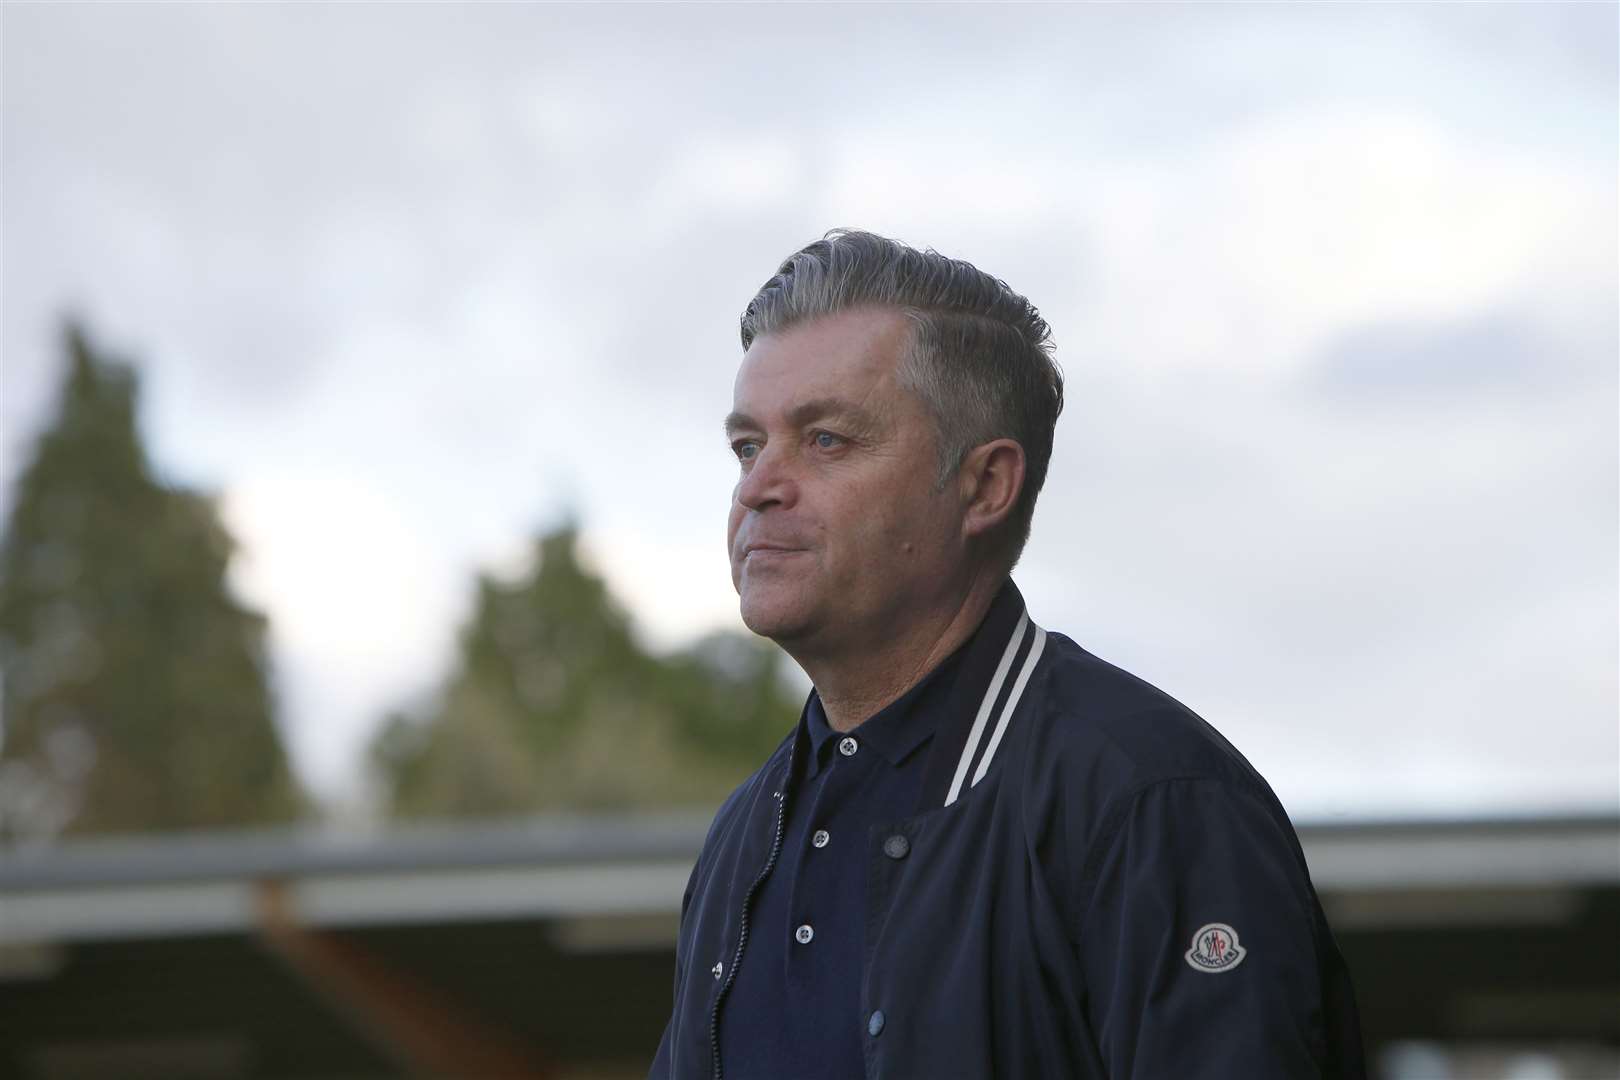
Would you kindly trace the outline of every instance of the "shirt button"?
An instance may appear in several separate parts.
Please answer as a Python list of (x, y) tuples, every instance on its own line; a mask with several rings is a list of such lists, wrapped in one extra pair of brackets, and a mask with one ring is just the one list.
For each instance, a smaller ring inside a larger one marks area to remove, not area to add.
[(795, 938), (798, 943), (802, 944), (806, 944), (810, 943), (814, 935), (814, 930), (810, 925), (806, 924), (798, 927), (795, 933)]
[(880, 1035), (885, 1025), (885, 1018), (884, 1013), (880, 1010), (875, 1010), (870, 1016), (868, 1024), (868, 1032), (872, 1037), (876, 1037)]
[(883, 852), (892, 859), (899, 860), (904, 858), (908, 855), (910, 846), (909, 841), (905, 836), (897, 834), (889, 836), (883, 843)]
[(838, 748), (839, 752), (846, 757), (850, 757), (855, 755), (858, 749), (858, 742), (852, 737), (846, 736), (839, 741)]
[(721, 978), (724, 968), (722, 962), (717, 962), (712, 969), (713, 976), (717, 979)]
[(830, 840), (830, 834), (824, 829), (822, 830), (816, 830), (812, 838), (812, 843), (814, 847), (819, 849), (826, 847)]

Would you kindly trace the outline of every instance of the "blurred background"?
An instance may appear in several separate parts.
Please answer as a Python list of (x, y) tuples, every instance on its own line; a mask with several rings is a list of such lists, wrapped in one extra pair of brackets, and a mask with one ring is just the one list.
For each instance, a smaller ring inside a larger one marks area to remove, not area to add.
[(723, 440), (742, 307), (784, 256), (836, 225), (867, 228), (972, 261), (1029, 295), (1053, 324), (1069, 398), (1019, 582), (1037, 619), (1182, 699), (1245, 750), (1293, 815), (1357, 985), (1378, 1074), (1394, 1078), (1620, 1077), (1620, 467), (1617, 463), (1618, 10), (1613, 4), (1128, 6), (4, 5), (2, 393), (0, 400), (0, 1078), (512, 1076), (609, 1079), (643, 1075), (668, 1012), (679, 896), (713, 810), (793, 724), (807, 684), (790, 662), (739, 624), (722, 542), (734, 465)]

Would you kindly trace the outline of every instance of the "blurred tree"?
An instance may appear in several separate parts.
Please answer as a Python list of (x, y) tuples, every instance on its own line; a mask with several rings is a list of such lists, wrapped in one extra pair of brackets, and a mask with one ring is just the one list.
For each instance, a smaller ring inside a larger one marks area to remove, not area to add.
[(398, 714), (387, 720), (371, 751), (389, 810), (397, 816), (476, 816), (560, 808), (615, 808), (716, 800), (743, 778), (791, 728), (801, 703), (781, 679), (775, 647), (739, 634), (713, 634), (688, 652), (664, 660), (639, 648), (626, 614), (577, 556), (577, 529), (569, 524), (539, 539), (532, 571), (512, 584), (480, 578), (473, 616), (462, 634), (458, 664), (435, 706), (418, 715)]
[(67, 371), (54, 424), (42, 433), (14, 491), (15, 499), (0, 547), (0, 703), (0, 838), (282, 821), (307, 810), (274, 724), (266, 674), (265, 619), (232, 599), (224, 580), (233, 545), (210, 500), (154, 480), (135, 423), (136, 378), (130, 368), (96, 356), (77, 326), (66, 331)]

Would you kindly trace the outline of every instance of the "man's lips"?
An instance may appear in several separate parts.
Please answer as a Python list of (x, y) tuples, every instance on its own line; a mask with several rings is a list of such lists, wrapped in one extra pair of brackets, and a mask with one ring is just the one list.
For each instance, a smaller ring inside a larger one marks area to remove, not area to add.
[(770, 557), (781, 556), (801, 553), (806, 549), (772, 543), (754, 543), (746, 546), (743, 551), (742, 556), (744, 560), (756, 555)]

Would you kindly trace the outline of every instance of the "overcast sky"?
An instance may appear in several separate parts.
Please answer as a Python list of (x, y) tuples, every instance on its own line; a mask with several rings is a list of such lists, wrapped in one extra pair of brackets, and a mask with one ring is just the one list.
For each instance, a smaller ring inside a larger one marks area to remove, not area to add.
[(219, 493), (242, 550), (238, 588), (269, 615), (284, 725), (303, 775), (325, 796), (349, 797), (361, 747), (384, 711), (429, 690), (446, 670), (475, 570), (516, 571), (535, 531), (575, 511), (593, 559), (659, 649), (737, 621), (722, 541), (733, 467), (720, 432), (737, 360), (736, 314), (781, 258), (833, 226), (862, 226), (973, 261), (1031, 297), (1053, 323), (1069, 399), (1019, 580), (1036, 620), (1155, 683), (1205, 716), (1245, 751), (1298, 818), (1616, 808), (1620, 801), (1617, 641), (1617, 6), (1538, 5), (966, 6), (51, 5), (3, 8), (3, 474), (8, 488), (56, 393), (59, 320), (76, 311), (99, 342), (140, 362), (145, 435), (164, 477)]

